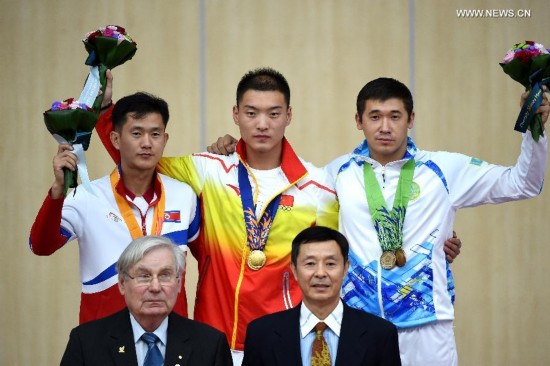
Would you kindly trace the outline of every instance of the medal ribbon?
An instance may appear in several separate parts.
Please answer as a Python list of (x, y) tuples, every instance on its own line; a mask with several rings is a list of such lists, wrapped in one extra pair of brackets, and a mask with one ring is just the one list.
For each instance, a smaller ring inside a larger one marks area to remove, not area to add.
[(371, 165), (367, 163), (364, 164), (364, 172), (365, 192), (373, 223), (375, 227), (380, 245), (383, 251), (394, 251), (402, 247), (403, 241), (403, 225), (407, 208), (409, 202), (415, 165), (415, 160), (410, 158), (401, 169), (397, 188), (394, 200), (392, 211), (388, 211), (384, 197)]
[[(139, 225), (130, 205), (126, 198), (119, 194), (116, 188), (116, 186), (120, 178), (119, 172), (117, 166), (110, 175), (110, 180), (113, 194), (115, 198), (118, 207), (128, 228), (133, 239), (134, 239), (144, 236), (141, 226)], [(152, 227), (150, 235), (160, 235), (164, 219), (165, 201), (165, 193), (162, 181), (159, 180), (161, 188), (161, 192), (159, 200), (154, 209), (154, 214)]]
[(280, 202), (281, 194), (278, 195), (269, 203), (259, 221), (256, 217), (255, 208), (251, 185), (249, 180), (247, 170), (241, 161), (238, 168), (238, 178), (240, 193), (247, 233), (247, 244), (251, 251), (256, 250), (263, 250), (266, 244), (270, 229), (272, 224)]

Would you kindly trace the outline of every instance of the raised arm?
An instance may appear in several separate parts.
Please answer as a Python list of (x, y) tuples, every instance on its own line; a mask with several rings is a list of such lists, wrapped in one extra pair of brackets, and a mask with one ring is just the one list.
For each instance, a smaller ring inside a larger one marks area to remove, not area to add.
[(54, 181), (47, 196), (44, 201), (32, 226), (29, 241), (30, 249), (37, 255), (45, 256), (50, 255), (63, 246), (70, 239), (70, 234), (63, 231), (61, 227), (62, 210), (64, 201), (63, 192), (64, 175), (63, 168), (68, 168), (73, 171), (76, 169), (77, 159), (76, 155), (70, 152), (73, 148), (69, 145), (59, 145), (58, 151), (53, 160)]

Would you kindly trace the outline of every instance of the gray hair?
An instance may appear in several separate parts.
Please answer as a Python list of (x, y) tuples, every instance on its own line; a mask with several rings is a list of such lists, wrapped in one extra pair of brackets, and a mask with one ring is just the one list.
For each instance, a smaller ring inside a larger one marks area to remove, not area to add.
[(176, 272), (178, 276), (185, 270), (185, 254), (183, 250), (172, 242), (169, 238), (161, 236), (143, 236), (132, 241), (125, 249), (120, 256), (116, 264), (116, 269), (120, 277), (121, 276), (128, 273), (128, 271), (148, 253), (154, 250), (166, 248), (172, 251), (173, 256), (176, 266)]

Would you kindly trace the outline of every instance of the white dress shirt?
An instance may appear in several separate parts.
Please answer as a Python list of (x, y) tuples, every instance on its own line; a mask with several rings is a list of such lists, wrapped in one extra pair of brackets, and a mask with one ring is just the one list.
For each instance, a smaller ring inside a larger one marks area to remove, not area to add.
[(315, 332), (314, 328), (318, 322), (324, 322), (327, 326), (323, 333), (323, 335), (327, 343), (329, 348), (332, 365), (335, 365), (336, 356), (338, 345), (342, 321), (343, 315), (343, 305), (340, 299), (336, 308), (328, 315), (326, 319), (318, 319), (307, 307), (304, 303), (301, 304), (300, 315), (300, 328), (301, 336), (300, 345), (302, 361), (302, 365), (311, 365), (311, 351), (315, 336)]
[[(146, 332), (137, 321), (130, 313), (130, 319), (133, 331), (136, 352), (138, 364), (138, 366), (143, 366), (144, 362), (148, 349), (147, 343), (140, 338)], [(165, 358), (167, 339), (168, 316), (166, 317), (157, 329), (153, 332), (160, 340), (157, 345), (164, 359)]]

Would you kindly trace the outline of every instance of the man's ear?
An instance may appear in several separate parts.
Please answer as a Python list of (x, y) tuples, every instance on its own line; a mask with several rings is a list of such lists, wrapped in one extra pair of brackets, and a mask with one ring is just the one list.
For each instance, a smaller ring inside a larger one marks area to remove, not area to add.
[(362, 130), (363, 129), (362, 124), (362, 119), (360, 115), (356, 112), (355, 115), (356, 126), (358, 130)]
[(124, 280), (121, 275), (120, 277), (119, 275), (118, 280), (118, 285), (119, 291), (124, 297), (125, 291), (125, 287)]
[(291, 270), (295, 279), (296, 280), (297, 280), (297, 276), (296, 267), (294, 264), (294, 263), (291, 262), (291, 266), (290, 264)]
[(237, 125), (239, 125), (239, 120), (238, 116), (239, 110), (237, 105), (234, 105), (232, 110), (232, 114), (234, 122)]
[(110, 134), (110, 139), (112, 144), (115, 148), (117, 150), (121, 149), (120, 148), (120, 134), (116, 131), (111, 131)]
[(408, 129), (412, 129), (414, 126), (415, 114), (414, 110), (412, 113), (411, 111), (411, 114), (409, 118), (408, 125)]
[(287, 113), (287, 119), (286, 126), (290, 125), (292, 118), (292, 107), (290, 106), (288, 106)]

